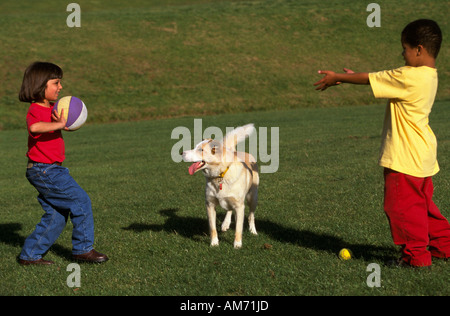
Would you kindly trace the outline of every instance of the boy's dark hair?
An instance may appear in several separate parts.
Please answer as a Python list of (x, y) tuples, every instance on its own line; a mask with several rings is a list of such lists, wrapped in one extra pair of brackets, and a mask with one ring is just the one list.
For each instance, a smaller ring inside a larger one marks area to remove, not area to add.
[(442, 33), (440, 28), (436, 22), (432, 20), (426, 19), (419, 19), (408, 24), (403, 30), (401, 36), (401, 41), (408, 44), (413, 47), (418, 47), (416, 46), (422, 45), (432, 57), (437, 58), (441, 46), (442, 38)]
[(26, 69), (24, 74), (21, 88), (19, 94), (19, 100), (23, 102), (37, 102), (41, 101), (45, 99), (45, 92), (46, 86), (48, 81), (54, 79), (62, 79), (63, 73), (62, 69), (58, 66), (54, 64), (46, 62), (34, 62)]

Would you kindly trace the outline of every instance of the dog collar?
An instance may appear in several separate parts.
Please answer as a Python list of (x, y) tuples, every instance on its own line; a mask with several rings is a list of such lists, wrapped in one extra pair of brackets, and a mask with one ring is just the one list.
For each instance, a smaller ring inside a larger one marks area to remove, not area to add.
[(219, 178), (224, 178), (225, 175), (229, 169), (229, 167), (227, 167), (227, 169), (219, 175)]
[(228, 168), (217, 177), (219, 179), (218, 182), (219, 186), (219, 190), (222, 190), (222, 182), (225, 175), (229, 169), (229, 167), (226, 167)]

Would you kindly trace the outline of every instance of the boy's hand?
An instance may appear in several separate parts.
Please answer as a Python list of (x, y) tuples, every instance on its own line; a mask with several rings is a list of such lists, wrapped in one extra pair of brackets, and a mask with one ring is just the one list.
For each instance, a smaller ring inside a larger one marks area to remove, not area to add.
[[(354, 71), (347, 68), (343, 68), (344, 72), (348, 74), (351, 74), (356, 73)], [(343, 82), (338, 82), (335, 84), (340, 84)]]
[(344, 82), (346, 83), (359, 84), (363, 84), (367, 85), (370, 84), (369, 78), (369, 74), (365, 72), (357, 73), (349, 69), (344, 68), (345, 74), (338, 74), (332, 71), (325, 71), (319, 70), (318, 73), (321, 74), (326, 74), (323, 78), (313, 85), (318, 86), (315, 90), (324, 90), (331, 86), (340, 84)]
[(314, 82), (314, 86), (319, 86), (315, 89), (317, 90), (321, 90), (322, 91), (328, 88), (328, 87), (340, 84), (340, 83), (337, 78), (336, 73), (332, 71), (325, 71), (319, 70), (318, 73), (321, 74), (325, 74), (325, 75), (322, 79), (315, 83)]
[(347, 68), (343, 68), (343, 70), (347, 73), (356, 73), (352, 70)]
[(61, 110), (61, 114), (60, 116), (56, 110), (53, 111), (52, 116), (53, 121), (58, 124), (58, 129), (67, 131), (69, 130), (66, 126), (67, 121), (66, 120), (64, 117), (64, 109)]

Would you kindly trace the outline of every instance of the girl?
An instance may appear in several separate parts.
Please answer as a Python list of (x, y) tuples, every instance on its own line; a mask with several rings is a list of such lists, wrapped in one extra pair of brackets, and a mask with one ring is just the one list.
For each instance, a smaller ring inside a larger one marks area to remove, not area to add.
[(74, 260), (88, 262), (104, 262), (108, 260), (107, 256), (97, 252), (93, 249), (94, 235), (94, 224), (90, 198), (71, 176), (67, 168), (61, 167), (65, 157), (65, 148), (61, 130), (67, 130), (65, 118), (53, 110), (53, 102), (56, 101), (62, 88), (61, 81), (63, 74), (61, 68), (54, 64), (43, 62), (35, 62), (26, 69), (18, 99), (23, 102), (29, 102), (30, 106), (26, 117), (28, 130), (28, 162), (26, 174), (27, 180), (39, 191), (38, 200), (45, 212), (32, 234), (26, 239), (22, 250), (19, 256), (19, 263), (23, 265), (37, 264), (42, 265), (49, 265), (54, 263), (42, 258), (60, 235), (66, 224), (69, 216), (73, 224), (72, 242), (73, 248), (72, 252)]

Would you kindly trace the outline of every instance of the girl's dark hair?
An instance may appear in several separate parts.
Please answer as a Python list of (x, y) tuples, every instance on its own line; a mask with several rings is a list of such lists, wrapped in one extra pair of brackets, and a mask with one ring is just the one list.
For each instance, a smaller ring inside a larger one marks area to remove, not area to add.
[(432, 20), (424, 19), (420, 19), (410, 23), (403, 29), (401, 37), (401, 41), (408, 44), (413, 47), (418, 47), (416, 46), (422, 45), (432, 57), (437, 58), (441, 46), (442, 38), (442, 33), (440, 28), (436, 22)]
[(62, 69), (58, 66), (54, 64), (46, 62), (34, 62), (26, 69), (24, 74), (21, 88), (19, 94), (19, 100), (23, 102), (37, 102), (41, 101), (45, 99), (45, 92), (46, 86), (48, 81), (54, 79), (62, 79), (63, 75)]

